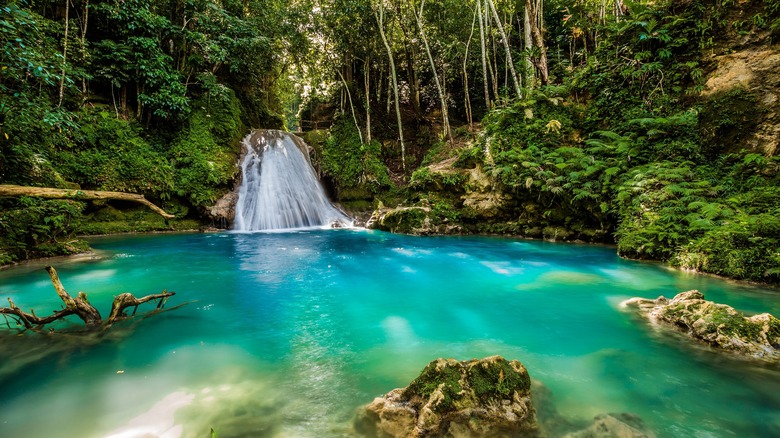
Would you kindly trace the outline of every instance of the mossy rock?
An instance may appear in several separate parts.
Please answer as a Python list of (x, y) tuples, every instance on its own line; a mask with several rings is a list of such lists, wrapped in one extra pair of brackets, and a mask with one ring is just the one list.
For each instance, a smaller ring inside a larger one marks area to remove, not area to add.
[(531, 380), (524, 366), (519, 361), (508, 361), (498, 355), (477, 360), (459, 361), (452, 359), (437, 359), (428, 364), (417, 378), (412, 381), (408, 387), (394, 390), (383, 397), (376, 399), (359, 412), (354, 424), (359, 435), (400, 437), (423, 436), (537, 437), (539, 433), (535, 409), (530, 401)]
[(423, 228), (424, 223), (427, 217), (427, 212), (424, 208), (418, 207), (404, 207), (391, 210), (386, 213), (379, 222), (379, 229), (396, 233), (412, 234)]
[(719, 351), (729, 352), (739, 357), (760, 360), (773, 363), (780, 363), (780, 320), (768, 313), (747, 317), (730, 306), (707, 301), (699, 291), (693, 290), (678, 294), (671, 300), (661, 297), (655, 300), (633, 298), (623, 303), (627, 306), (637, 307), (643, 315), (654, 321), (659, 321), (715, 348)]

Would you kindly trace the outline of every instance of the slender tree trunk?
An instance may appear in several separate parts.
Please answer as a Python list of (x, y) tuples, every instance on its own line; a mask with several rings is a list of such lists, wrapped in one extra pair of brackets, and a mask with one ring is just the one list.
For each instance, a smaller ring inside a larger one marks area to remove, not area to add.
[(493, 0), (488, 0), (496, 24), (504, 44), (506, 55), (510, 69), (510, 71), (517, 95), (518, 99), (522, 99), (522, 92), (513, 63), (508, 39), (504, 30), (503, 25), (499, 19), (499, 16), (495, 7)]
[(530, 25), (530, 17), (528, 9), (524, 7), (524, 46), (527, 54), (525, 59), (526, 63), (526, 86), (531, 88), (536, 75), (535, 68), (530, 56), (530, 52), (533, 46)]
[[(530, 26), (533, 42), (540, 53), (536, 65), (539, 71), (541, 81), (543, 85), (548, 84), (549, 80), (546, 51), (540, 29), (541, 22), (537, 19), (541, 11), (535, 9), (534, 0), (526, 0), (526, 8), (529, 12), (529, 16), (534, 18), (530, 22)], [(541, 7), (541, 2), (537, 4)]]
[(434, 81), (438, 92), (441, 106), (443, 127), (445, 134), (451, 143), (453, 143), (452, 133), (450, 129), (446, 99), (439, 77), (435, 63), (431, 53), (424, 27), (423, 18), (424, 6), (425, 0), (421, 0), (419, 15), (415, 15), (421, 38), (422, 38), (428, 59), (430, 63), (434, 77)]
[(622, 0), (615, 0), (614, 5), (614, 9), (615, 17), (617, 18), (622, 17), (625, 13), (625, 8)]
[(128, 118), (128, 98), (127, 94), (128, 85), (124, 84), (121, 89), (122, 90), (121, 97), (121, 105), (123, 118), (126, 119)]
[(470, 97), (470, 90), (469, 86), (467, 65), (469, 53), (470, 43), (473, 37), (474, 33), (477, 15), (477, 10), (475, 9), (469, 37), (466, 43), (462, 67), (464, 82), (464, 94), (465, 108), (468, 124), (469, 122), (469, 129), (473, 131), (473, 121)]
[(380, 35), (387, 52), (390, 64), (394, 99), (396, 113), (398, 126), (399, 139), (401, 148), (402, 170), (405, 176), (406, 169), (405, 154), (405, 147), (403, 135), (402, 119), (400, 110), (400, 106), (398, 94), (397, 76), (392, 51), (384, 31), (384, 6), (380, 1), (379, 6), (379, 12), (374, 14), (377, 18)]
[[(497, 64), (497, 52), (494, 32), (489, 31), (491, 51), (492, 58), (489, 59), (489, 69), (491, 76), (494, 102), (500, 100), (499, 89), (498, 69)], [(485, 0), (485, 17), (486, 29), (491, 30), (492, 20), (490, 12), (490, 7), (487, 0)]]
[[(422, 117), (420, 82), (414, 66), (414, 60), (416, 59), (415, 44), (412, 43), (411, 33), (404, 24), (403, 18), (399, 18), (399, 28), (401, 29), (404, 39), (405, 65), (406, 65), (408, 80), (411, 90), (410, 98), (415, 115), (418, 119)], [(398, 17), (404, 17), (404, 12), (401, 7), (404, 2), (398, 1), (395, 4)], [(416, 19), (416, 14), (412, 6), (412, 13)]]
[(353, 120), (360, 139), (361, 144), (364, 143), (362, 134), (356, 115), (350, 91), (349, 86), (343, 75), (338, 67), (336, 70), (342, 82), (348, 98), (348, 102), (350, 107)]
[(64, 32), (63, 55), (61, 77), (59, 87), (59, 99), (58, 106), (59, 108), (62, 104), (64, 96), (64, 86), (66, 75), (67, 53), (68, 43), (69, 21), (69, 10), (70, 0), (65, 0), (65, 23)]
[(482, 65), (484, 88), (486, 109), (491, 109), (491, 102), (489, 90), (489, 86), (487, 62), (487, 54), (484, 25), (481, 6), (482, 0), (477, 0), (477, 14), (479, 18), (480, 38), (480, 45)]
[(377, 81), (376, 94), (375, 100), (379, 103), (381, 103), (382, 93), (382, 86), (384, 79), (384, 64), (380, 62), (379, 80)]
[(370, 59), (368, 56), (364, 62), (364, 77), (366, 114), (366, 143), (369, 144), (371, 143), (371, 116), (370, 93)]
[(390, 115), (390, 111), (392, 102), (392, 90), (393, 90), (392, 86), (393, 82), (391, 77), (389, 76), (388, 75), (387, 82), (387, 93), (386, 110), (386, 114)]
[[(89, 0), (86, 0), (83, 7), (83, 24), (81, 36), (81, 50), (84, 61), (86, 61), (87, 54), (86, 45), (86, 35), (88, 27), (89, 9)], [(87, 84), (86, 77), (82, 76), (82, 98), (85, 102), (87, 98)]]

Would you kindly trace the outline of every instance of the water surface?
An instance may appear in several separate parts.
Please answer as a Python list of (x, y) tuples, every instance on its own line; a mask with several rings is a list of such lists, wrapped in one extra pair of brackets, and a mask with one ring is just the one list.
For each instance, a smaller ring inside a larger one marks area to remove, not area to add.
[[(0, 367), (0, 436), (63, 437), (207, 436), (212, 427), (222, 436), (307, 437), (350, 436), (350, 420), (357, 407), (394, 388), (407, 385), (429, 361), (441, 356), (467, 359), (497, 354), (524, 362), (532, 377), (549, 388), (557, 411), (572, 423), (585, 423), (602, 412), (637, 413), (660, 436), (780, 436), (780, 370), (723, 358), (706, 348), (693, 347), (679, 335), (661, 332), (618, 307), (621, 301), (632, 296), (655, 297), (698, 288), (709, 298), (748, 312), (780, 312), (780, 292), (617, 258), (614, 248), (482, 237), (415, 238), (373, 231), (319, 230), (289, 233), (152, 235), (100, 238), (92, 243), (107, 256), (93, 262), (63, 263), (57, 267), (64, 285), (72, 294), (83, 289), (105, 317), (114, 294), (129, 291), (138, 296), (167, 289), (178, 292), (168, 305), (189, 304), (116, 330), (101, 342), (66, 347), (55, 339), (3, 329), (0, 346), (6, 354)], [(0, 272), (0, 299), (12, 298), (21, 307), (43, 314), (60, 305), (44, 270), (23, 267)]]

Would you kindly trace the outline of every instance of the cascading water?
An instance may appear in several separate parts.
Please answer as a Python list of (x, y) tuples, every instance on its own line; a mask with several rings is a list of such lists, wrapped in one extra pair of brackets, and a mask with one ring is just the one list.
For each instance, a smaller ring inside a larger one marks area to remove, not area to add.
[(307, 157), (301, 149), (307, 147), (300, 138), (282, 131), (272, 130), (259, 130), (253, 132), (244, 139), (246, 154), (242, 164), (243, 177), (235, 210), (234, 230), (241, 231), (273, 230), (330, 226), (351, 226), (353, 221), (330, 203)]

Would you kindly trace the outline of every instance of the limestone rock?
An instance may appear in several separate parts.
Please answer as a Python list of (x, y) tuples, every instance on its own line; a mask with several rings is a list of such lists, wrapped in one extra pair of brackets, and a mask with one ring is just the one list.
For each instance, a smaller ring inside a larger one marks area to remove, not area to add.
[(355, 431), (362, 436), (377, 437), (535, 437), (539, 434), (535, 411), (530, 398), (530, 378), (524, 366), (518, 361), (508, 361), (498, 355), (479, 360), (459, 361), (452, 359), (439, 359), (432, 361), (410, 385), (405, 388), (396, 389), (362, 408), (355, 419)]
[(671, 300), (663, 297), (653, 300), (641, 298), (633, 298), (623, 302), (624, 306), (635, 307), (651, 321), (664, 323), (686, 333), (690, 336), (723, 350), (731, 352), (743, 357), (759, 359), (771, 362), (780, 362), (780, 320), (768, 313), (747, 317), (729, 306), (705, 300), (703, 294), (696, 290), (679, 293)]
[(564, 438), (655, 438), (656, 436), (653, 432), (647, 429), (640, 417), (629, 413), (609, 414), (602, 414), (595, 417), (592, 424), (587, 428), (582, 430), (564, 435)]
[(238, 198), (238, 190), (236, 189), (226, 194), (217, 200), (217, 202), (208, 211), (208, 215), (218, 228), (228, 228), (232, 224), (235, 217), (235, 209)]

